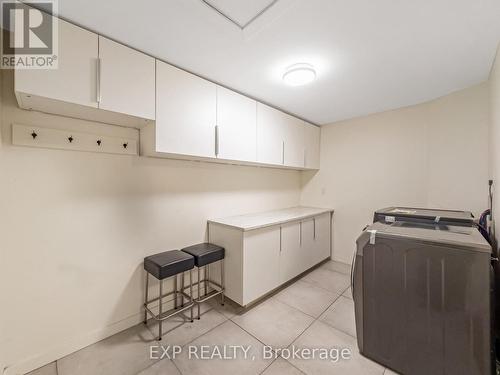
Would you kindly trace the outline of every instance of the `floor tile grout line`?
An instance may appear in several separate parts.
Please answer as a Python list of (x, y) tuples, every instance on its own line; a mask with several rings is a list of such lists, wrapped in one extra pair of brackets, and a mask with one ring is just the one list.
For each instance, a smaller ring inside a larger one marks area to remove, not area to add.
[(178, 370), (179, 374), (184, 375), (180, 368), (178, 366), (172, 358), (171, 361), (174, 367)]
[(306, 375), (307, 375), (304, 371), (299, 368), (292, 363), (287, 360), (280, 355), (279, 357), (281, 358), (293, 367), (298, 370), (301, 374)]
[(293, 309), (302, 313), (316, 320), (316, 319), (320, 319), (319, 318), (331, 305), (334, 302), (340, 297), (343, 295), (335, 293), (332, 292), (332, 294), (335, 294), (335, 297), (332, 303), (331, 303), (323, 310), (322, 311), (318, 317), (316, 317), (308, 313), (301, 310), (296, 307), (291, 305), (286, 302), (276, 299), (277, 301), (286, 305), (289, 307), (293, 308)]
[[(263, 345), (265, 346), (272, 347), (272, 346), (265, 343), (255, 336), (255, 335), (248, 331), (243, 327), (236, 322), (231, 319), (230, 319), (232, 323), (233, 323), (245, 332), (254, 338), (258, 341)], [(273, 351), (276, 351), (274, 350), (276, 349), (272, 348)]]
[(258, 375), (262, 375), (275, 361), (276, 363), (276, 361), (279, 357), (279, 355), (271, 361), (270, 364), (265, 367), (262, 371), (258, 373)]
[[(313, 285), (324, 290), (326, 290), (330, 292), (332, 292), (332, 291), (325, 288), (320, 285), (317, 284), (307, 280), (307, 279), (304, 278), (316, 270), (322, 269), (325, 270), (329, 272), (336, 273), (343, 276), (349, 277), (350, 276), (343, 273), (337, 271), (331, 270), (327, 268), (322, 268), (322, 266), (319, 267), (308, 273), (301, 278), (296, 281), (301, 280), (308, 283), (308, 284)], [(350, 287), (349, 283), (346, 288), (342, 293), (343, 293)]]
[[(287, 348), (291, 348), (289, 347), (292, 346), (312, 325), (318, 321), (320, 321), (319, 318), (324, 314), (321, 314), (320, 317), (314, 319), (309, 326), (296, 337), (292, 342), (292, 343), (287, 346)], [(340, 297), (342, 295), (339, 295), (327, 308), (325, 311), (329, 309)], [(298, 368), (292, 363), (286, 359), (284, 360), (291, 365), (296, 368), (300, 371), (305, 374), (300, 368)], [(329, 327), (331, 326), (329, 325), (328, 325)], [(346, 290), (348, 289), (347, 287)]]
[[(315, 322), (319, 321), (319, 317), (317, 318), (315, 318), (308, 327), (297, 336), (292, 342), (292, 343), (287, 346), (287, 348), (288, 348), (302, 336)], [(329, 309), (340, 297), (339, 295), (327, 308), (325, 311)]]

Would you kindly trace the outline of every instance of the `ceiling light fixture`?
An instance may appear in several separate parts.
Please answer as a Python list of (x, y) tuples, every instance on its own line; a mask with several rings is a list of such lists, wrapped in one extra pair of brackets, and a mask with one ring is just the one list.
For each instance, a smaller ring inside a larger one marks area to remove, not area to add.
[(315, 80), (316, 76), (316, 72), (313, 66), (309, 64), (305, 63), (298, 63), (288, 67), (283, 75), (283, 81), (287, 84), (291, 86), (299, 86), (307, 84)]

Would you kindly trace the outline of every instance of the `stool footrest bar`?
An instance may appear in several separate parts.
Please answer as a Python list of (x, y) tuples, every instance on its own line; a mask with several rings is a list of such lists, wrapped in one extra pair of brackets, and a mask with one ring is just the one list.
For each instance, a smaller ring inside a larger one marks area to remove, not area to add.
[(153, 319), (157, 321), (162, 321), (189, 309), (194, 305), (194, 301), (193, 303), (189, 302), (189, 303), (184, 306), (185, 307), (170, 310), (163, 313), (161, 317), (160, 316), (155, 314), (145, 305), (144, 306), (145, 309), (152, 318)]

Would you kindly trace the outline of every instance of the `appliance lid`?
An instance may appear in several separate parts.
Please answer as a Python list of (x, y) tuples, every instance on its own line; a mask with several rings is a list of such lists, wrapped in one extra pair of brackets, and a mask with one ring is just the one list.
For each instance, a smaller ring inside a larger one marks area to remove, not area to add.
[(476, 228), (472, 227), (457, 226), (446, 224), (418, 223), (406, 222), (397, 222), (390, 224), (386, 224), (378, 222), (367, 227), (366, 231), (371, 233), (375, 232), (373, 237), (391, 238), (410, 239), (424, 242), (435, 245), (455, 246), (472, 251), (491, 253), (491, 246), (484, 238)]
[(392, 216), (397, 219), (401, 219), (410, 218), (423, 220), (437, 222), (443, 221), (448, 222), (452, 222), (472, 224), (474, 219), (473, 214), (469, 211), (448, 210), (436, 209), (401, 207), (388, 207), (375, 211), (375, 215)]

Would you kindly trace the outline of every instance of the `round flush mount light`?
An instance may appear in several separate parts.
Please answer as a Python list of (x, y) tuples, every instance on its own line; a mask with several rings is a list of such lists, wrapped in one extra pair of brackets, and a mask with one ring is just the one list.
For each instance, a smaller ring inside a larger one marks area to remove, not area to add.
[(283, 81), (287, 84), (291, 86), (299, 86), (307, 84), (315, 80), (316, 76), (316, 72), (313, 66), (309, 64), (305, 63), (298, 63), (288, 67), (283, 75)]

